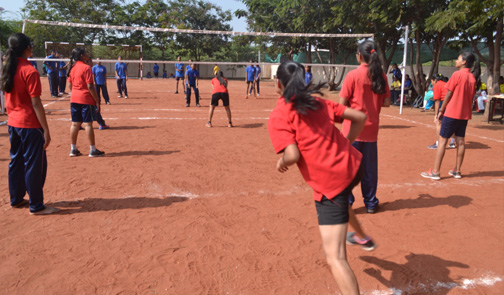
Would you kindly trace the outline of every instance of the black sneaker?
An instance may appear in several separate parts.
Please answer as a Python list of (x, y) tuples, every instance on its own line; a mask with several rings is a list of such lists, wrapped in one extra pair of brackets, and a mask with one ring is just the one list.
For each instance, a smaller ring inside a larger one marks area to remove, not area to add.
[(70, 157), (73, 157), (80, 156), (83, 154), (77, 149), (71, 149), (70, 153)]
[(105, 155), (105, 152), (101, 151), (97, 149), (94, 151), (90, 151), (89, 156), (90, 157), (100, 157)]
[(365, 240), (361, 240), (356, 236), (355, 232), (348, 232), (347, 234), (346, 243), (349, 245), (360, 245), (363, 249), (367, 251), (371, 251), (375, 249), (376, 248), (376, 244), (372, 241), (370, 237), (366, 237), (366, 239)]

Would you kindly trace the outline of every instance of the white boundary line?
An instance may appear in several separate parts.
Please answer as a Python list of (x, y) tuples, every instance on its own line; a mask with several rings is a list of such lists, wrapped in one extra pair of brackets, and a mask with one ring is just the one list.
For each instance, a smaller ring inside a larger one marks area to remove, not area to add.
[(44, 108), (55, 103), (60, 101), (66, 98), (70, 97), (70, 95), (66, 95), (64, 96), (63, 96), (60, 98), (52, 102), (48, 103), (42, 106), (44, 107)]
[[(390, 118), (404, 121), (412, 123), (418, 125), (422, 125), (430, 128), (435, 129), (435, 125), (434, 127), (433, 125), (415, 121), (399, 117), (392, 115), (382, 114), (382, 116)], [(475, 137), (488, 140), (493, 141), (500, 143), (504, 143), (504, 140), (501, 140), (487, 137), (483, 136), (476, 135), (472, 133), (465, 133), (474, 137)]]

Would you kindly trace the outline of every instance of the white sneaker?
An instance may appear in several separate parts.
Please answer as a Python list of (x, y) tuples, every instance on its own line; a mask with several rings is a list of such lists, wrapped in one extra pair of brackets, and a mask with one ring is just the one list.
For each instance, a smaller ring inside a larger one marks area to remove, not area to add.
[(118, 95), (118, 98), (122, 98), (122, 95)]

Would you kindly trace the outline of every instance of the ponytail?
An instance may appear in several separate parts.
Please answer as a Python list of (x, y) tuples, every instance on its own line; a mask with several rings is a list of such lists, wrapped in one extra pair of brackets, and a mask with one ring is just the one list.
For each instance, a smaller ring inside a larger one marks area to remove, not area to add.
[(305, 115), (308, 110), (315, 110), (319, 108), (319, 102), (313, 97), (311, 95), (316, 93), (323, 97), (323, 93), (319, 90), (326, 84), (322, 82), (314, 87), (311, 81), (307, 86), (304, 80), (305, 72), (304, 67), (299, 63), (292, 61), (285, 61), (279, 65), (276, 76), (284, 87), (283, 96), (287, 104), (288, 103), (293, 103), (297, 113)]
[(81, 60), (82, 55), (85, 54), (85, 48), (81, 47), (77, 47), (73, 49), (71, 54), (67, 76), (68, 78), (70, 75), (70, 73), (73, 67), (77, 61)]
[(368, 76), (372, 83), (372, 89), (374, 93), (379, 94), (384, 94), (386, 91), (386, 86), (387, 84), (385, 80), (382, 65), (377, 52), (376, 51), (376, 45), (374, 41), (368, 40), (361, 43), (358, 48), (358, 53), (362, 56), (364, 60), (369, 66)]
[(6, 62), (1, 74), (0, 83), (0, 90), (1, 90), (7, 93), (11, 92), (14, 86), (14, 77), (16, 73), (18, 64), (18, 58), (22, 56), (24, 52), (31, 44), (30, 39), (25, 35), (21, 33), (15, 33), (9, 37), (8, 42), (9, 47), (6, 52)]
[(476, 81), (476, 89), (479, 89), (481, 86), (481, 68), (479, 60), (476, 57), (473, 53), (467, 52), (463, 52), (461, 53), (462, 59), (466, 61), (465, 68), (473, 69), (471, 71)]
[(218, 71), (216, 74), (216, 77), (217, 79), (220, 83), (220, 85), (224, 85), (222, 86), (227, 87), (227, 82), (224, 78), (223, 72), (222, 71)]

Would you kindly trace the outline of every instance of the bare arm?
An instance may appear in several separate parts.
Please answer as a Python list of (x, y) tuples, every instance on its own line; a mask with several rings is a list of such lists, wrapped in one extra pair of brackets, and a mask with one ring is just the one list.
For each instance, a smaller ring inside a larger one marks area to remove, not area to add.
[(290, 166), (298, 162), (300, 158), (300, 153), (298, 148), (296, 144), (289, 144), (284, 150), (284, 152), (282, 156), (277, 162), (277, 170), (282, 173), (286, 172), (288, 170), (288, 166)]
[(347, 138), (350, 142), (351, 143), (356, 139), (363, 129), (364, 128), (367, 117), (363, 112), (359, 111), (353, 109), (348, 107), (349, 108), (346, 108), (342, 116), (343, 119), (351, 121), (350, 129)]
[(38, 120), (41, 125), (44, 132), (44, 139), (45, 141), (44, 146), (44, 150), (48, 147), (51, 140), (50, 133), (46, 117), (44, 108), (41, 102), (40, 96), (36, 96), (38, 97), (32, 97), (31, 99), (34, 110)]
[(448, 90), (448, 91), (445, 97), (443, 104), (440, 109), (438, 113), (436, 113), (436, 117), (438, 120), (442, 119), (445, 110), (452, 97), (453, 93), (452, 91)]
[(382, 105), (382, 107), (390, 107), (391, 103), (390, 97), (385, 97), (387, 98), (384, 98)]

